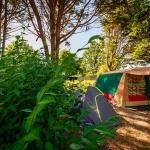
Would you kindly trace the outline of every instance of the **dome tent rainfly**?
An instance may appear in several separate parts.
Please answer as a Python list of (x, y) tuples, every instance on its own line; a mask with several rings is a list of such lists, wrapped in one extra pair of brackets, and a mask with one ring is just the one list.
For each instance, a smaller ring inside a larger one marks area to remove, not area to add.
[[(103, 95), (96, 87), (89, 86), (87, 89), (86, 93), (82, 97), (82, 102), (79, 108), (79, 109), (83, 108), (87, 108), (88, 114), (84, 116), (84, 121), (82, 123), (83, 128), (89, 125), (102, 123), (107, 121), (113, 117), (117, 116), (117, 114), (110, 103), (109, 102)], [(111, 128), (112, 128), (121, 124), (122, 124), (122, 118), (118, 119), (109, 126)], [(76, 94), (77, 97), (80, 98), (81, 98), (81, 93), (78, 91)]]
[(111, 71), (103, 74), (99, 76), (96, 82), (96, 87), (102, 91), (107, 99), (110, 100), (115, 103), (122, 106), (129, 106), (148, 105), (150, 102), (150, 67), (137, 67), (139, 68), (125, 69), (126, 70)]

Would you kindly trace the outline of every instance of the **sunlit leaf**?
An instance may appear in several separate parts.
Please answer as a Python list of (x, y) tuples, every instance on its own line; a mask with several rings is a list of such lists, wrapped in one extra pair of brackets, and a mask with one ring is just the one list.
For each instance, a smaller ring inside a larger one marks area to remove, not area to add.
[(88, 49), (89, 48), (81, 48), (77, 50), (77, 52)]
[(100, 35), (95, 35), (91, 37), (88, 41), (88, 43), (90, 43), (95, 40), (98, 39), (99, 39)]
[(72, 143), (74, 144), (72, 144), (68, 147), (72, 150), (80, 150), (80, 145), (78, 144)]
[(54, 97), (50, 95), (46, 95), (45, 98), (44, 96), (40, 102), (38, 102), (39, 105), (42, 104), (55, 103), (56, 102)]
[(30, 109), (23, 109), (20, 111), (27, 112), (32, 112), (32, 110)]

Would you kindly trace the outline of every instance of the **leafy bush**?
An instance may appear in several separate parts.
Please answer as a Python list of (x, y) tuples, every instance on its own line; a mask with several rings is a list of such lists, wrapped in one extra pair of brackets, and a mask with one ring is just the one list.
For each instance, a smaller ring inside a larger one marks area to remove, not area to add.
[(85, 80), (81, 81), (75, 80), (74, 81), (66, 80), (65, 85), (67, 86), (74, 87), (75, 90), (79, 89), (80, 90), (85, 92), (88, 86), (94, 86), (95, 80)]
[(0, 61), (0, 102), (1, 106), (0, 113), (1, 118), (0, 119), (0, 150), (7, 150), (11, 149), (18, 150), (32, 149), (43, 150), (63, 150), (70, 149), (74, 150), (85, 149), (93, 150), (100, 149), (99, 144), (103, 143), (105, 139), (113, 136), (115, 132), (112, 130), (108, 130), (109, 122), (91, 126), (87, 127), (83, 130), (79, 123), (82, 121), (83, 115), (87, 114), (87, 110), (81, 108), (81, 112), (71, 115), (68, 111), (75, 97), (71, 88), (66, 87), (64, 83), (69, 76), (72, 75), (73, 68), (69, 65), (72, 60), (73, 55), (68, 58), (63, 60), (62, 64), (58, 65), (49, 61), (44, 59), (43, 55), (37, 53), (37, 52), (30, 49), (20, 50), (20, 45), (22, 48), (22, 44), (18, 41), (21, 39), (17, 39), (14, 48), (5, 55)]

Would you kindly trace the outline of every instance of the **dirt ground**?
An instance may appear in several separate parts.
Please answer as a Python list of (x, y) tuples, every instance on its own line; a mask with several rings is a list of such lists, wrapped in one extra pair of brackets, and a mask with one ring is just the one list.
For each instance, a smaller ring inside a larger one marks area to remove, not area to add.
[(131, 107), (121, 107), (113, 106), (117, 113), (121, 116), (123, 120), (123, 124), (121, 125), (116, 128), (118, 133), (113, 140), (108, 140), (108, 143), (104, 149), (105, 150), (150, 150), (150, 106)]

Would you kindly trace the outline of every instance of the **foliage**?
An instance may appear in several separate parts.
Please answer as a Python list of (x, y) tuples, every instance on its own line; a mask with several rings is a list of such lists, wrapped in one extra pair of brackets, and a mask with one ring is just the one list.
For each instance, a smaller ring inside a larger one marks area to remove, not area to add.
[(100, 66), (104, 64), (105, 60), (104, 44), (104, 40), (102, 37), (101, 40), (97, 41), (99, 42), (94, 41), (93, 40), (87, 50), (84, 51), (82, 61), (81, 66), (83, 69), (84, 71), (85, 69), (84, 73), (93, 75), (97, 73)]
[[(109, 69), (110, 70), (114, 70), (118, 69), (121, 65), (126, 63), (126, 64), (130, 63), (131, 59), (138, 62), (141, 59), (148, 63), (149, 56), (143, 57), (143, 53), (145, 56), (145, 52), (149, 51), (149, 46), (150, 38), (149, 40), (150, 22), (149, 18), (150, 2), (147, 0), (143, 0), (115, 1), (110, 1), (106, 0), (102, 6), (99, 6), (99, 10), (98, 12), (99, 14), (103, 14), (104, 17), (101, 18), (101, 22), (104, 28), (104, 33), (106, 37), (105, 42), (106, 40), (105, 47), (107, 54), (107, 65)], [(146, 45), (144, 46), (145, 41), (147, 41)]]
[(109, 71), (108, 70), (108, 69), (106, 65), (101, 65), (99, 68), (98, 73), (97, 71), (97, 76), (99, 76), (99, 75), (104, 73)]
[(64, 59), (70, 55), (72, 54), (70, 50), (64, 49), (60, 51), (59, 56), (59, 58), (60, 64), (63, 60)]
[(83, 71), (80, 66), (81, 62), (80, 58), (79, 58), (68, 50), (64, 49), (65, 50), (61, 50), (59, 53), (59, 62), (60, 64), (64, 62), (63, 61), (69, 58), (70, 57), (72, 57), (72, 63), (71, 61), (69, 65), (73, 66), (71, 67), (74, 68), (74, 74), (77, 75), (82, 73)]
[(133, 0), (134, 1), (129, 1), (128, 6), (129, 6), (128, 10), (129, 10), (128, 12), (130, 16), (130, 20), (128, 23), (128, 27), (130, 30), (129, 35), (132, 42), (134, 41), (135, 45), (133, 51), (133, 57), (131, 58), (135, 59), (135, 61), (139, 62), (142, 60), (145, 64), (149, 63), (150, 60), (149, 53), (150, 37), (149, 39), (150, 33), (150, 17), (149, 19), (150, 11), (150, 1), (146, 0), (141, 0), (137, 1)]
[(99, 145), (103, 143), (106, 138), (111, 138), (115, 133), (115, 131), (108, 128), (115, 119), (113, 118), (108, 122), (95, 125), (88, 126), (83, 130), (79, 123), (82, 122), (83, 115), (87, 114), (87, 110), (81, 108), (81, 112), (72, 115), (68, 111), (73, 102), (75, 98), (72, 89), (65, 86), (64, 83), (68, 77), (72, 74), (73, 69), (71, 65), (67, 65), (72, 61), (72, 56), (64, 60), (61, 64), (57, 65), (52, 63), (48, 60), (44, 59), (43, 55), (39, 54), (35, 51), (28, 49), (22, 52), (22, 46), (23, 46), (18, 38), (15, 42), (15, 46), (0, 60), (0, 102), (2, 106), (0, 110), (0, 127), (0, 149), (5, 150), (11, 149), (18, 150), (33, 149), (44, 150), (61, 150), (70, 149), (74, 150), (81, 149), (98, 150), (100, 149)]
[(13, 51), (16, 51), (16, 48), (19, 52), (24, 53), (26, 51), (33, 51), (31, 52), (36, 51), (22, 38), (20, 37), (22, 36), (16, 36), (17, 40), (13, 42), (9, 45), (7, 46), (5, 50), (5, 54), (9, 53)]
[[(105, 3), (106, 7), (101, 10), (100, 9), (100, 13), (106, 14), (104, 15), (106, 16), (102, 18), (101, 21), (102, 24), (104, 29), (105, 44), (106, 63), (108, 70), (114, 70), (119, 69), (122, 64), (125, 60), (125, 57), (130, 54), (130, 51), (128, 50), (130, 47), (129, 40), (126, 34), (126, 29), (125, 31), (124, 26), (126, 23), (124, 17), (128, 17), (126, 16), (122, 16), (125, 14), (121, 12), (123, 12), (125, 8), (125, 4), (121, 1), (118, 1), (118, 3), (112, 2)], [(122, 18), (120, 17), (121, 15), (122, 17)], [(109, 11), (107, 10), (110, 9)]]
[(86, 92), (88, 86), (94, 86), (95, 80), (86, 80), (80, 81), (76, 80), (72, 81), (68, 80), (65, 82), (65, 84), (67, 87), (72, 86), (74, 90), (80, 90), (84, 92)]
[(136, 48), (135, 48), (133, 52), (133, 57), (132, 55), (133, 59), (134, 59), (138, 61), (139, 63), (141, 59), (144, 63), (145, 64), (146, 64), (150, 63), (150, 50), (149, 46), (150, 42), (149, 39), (142, 39), (141, 41), (137, 42)]

